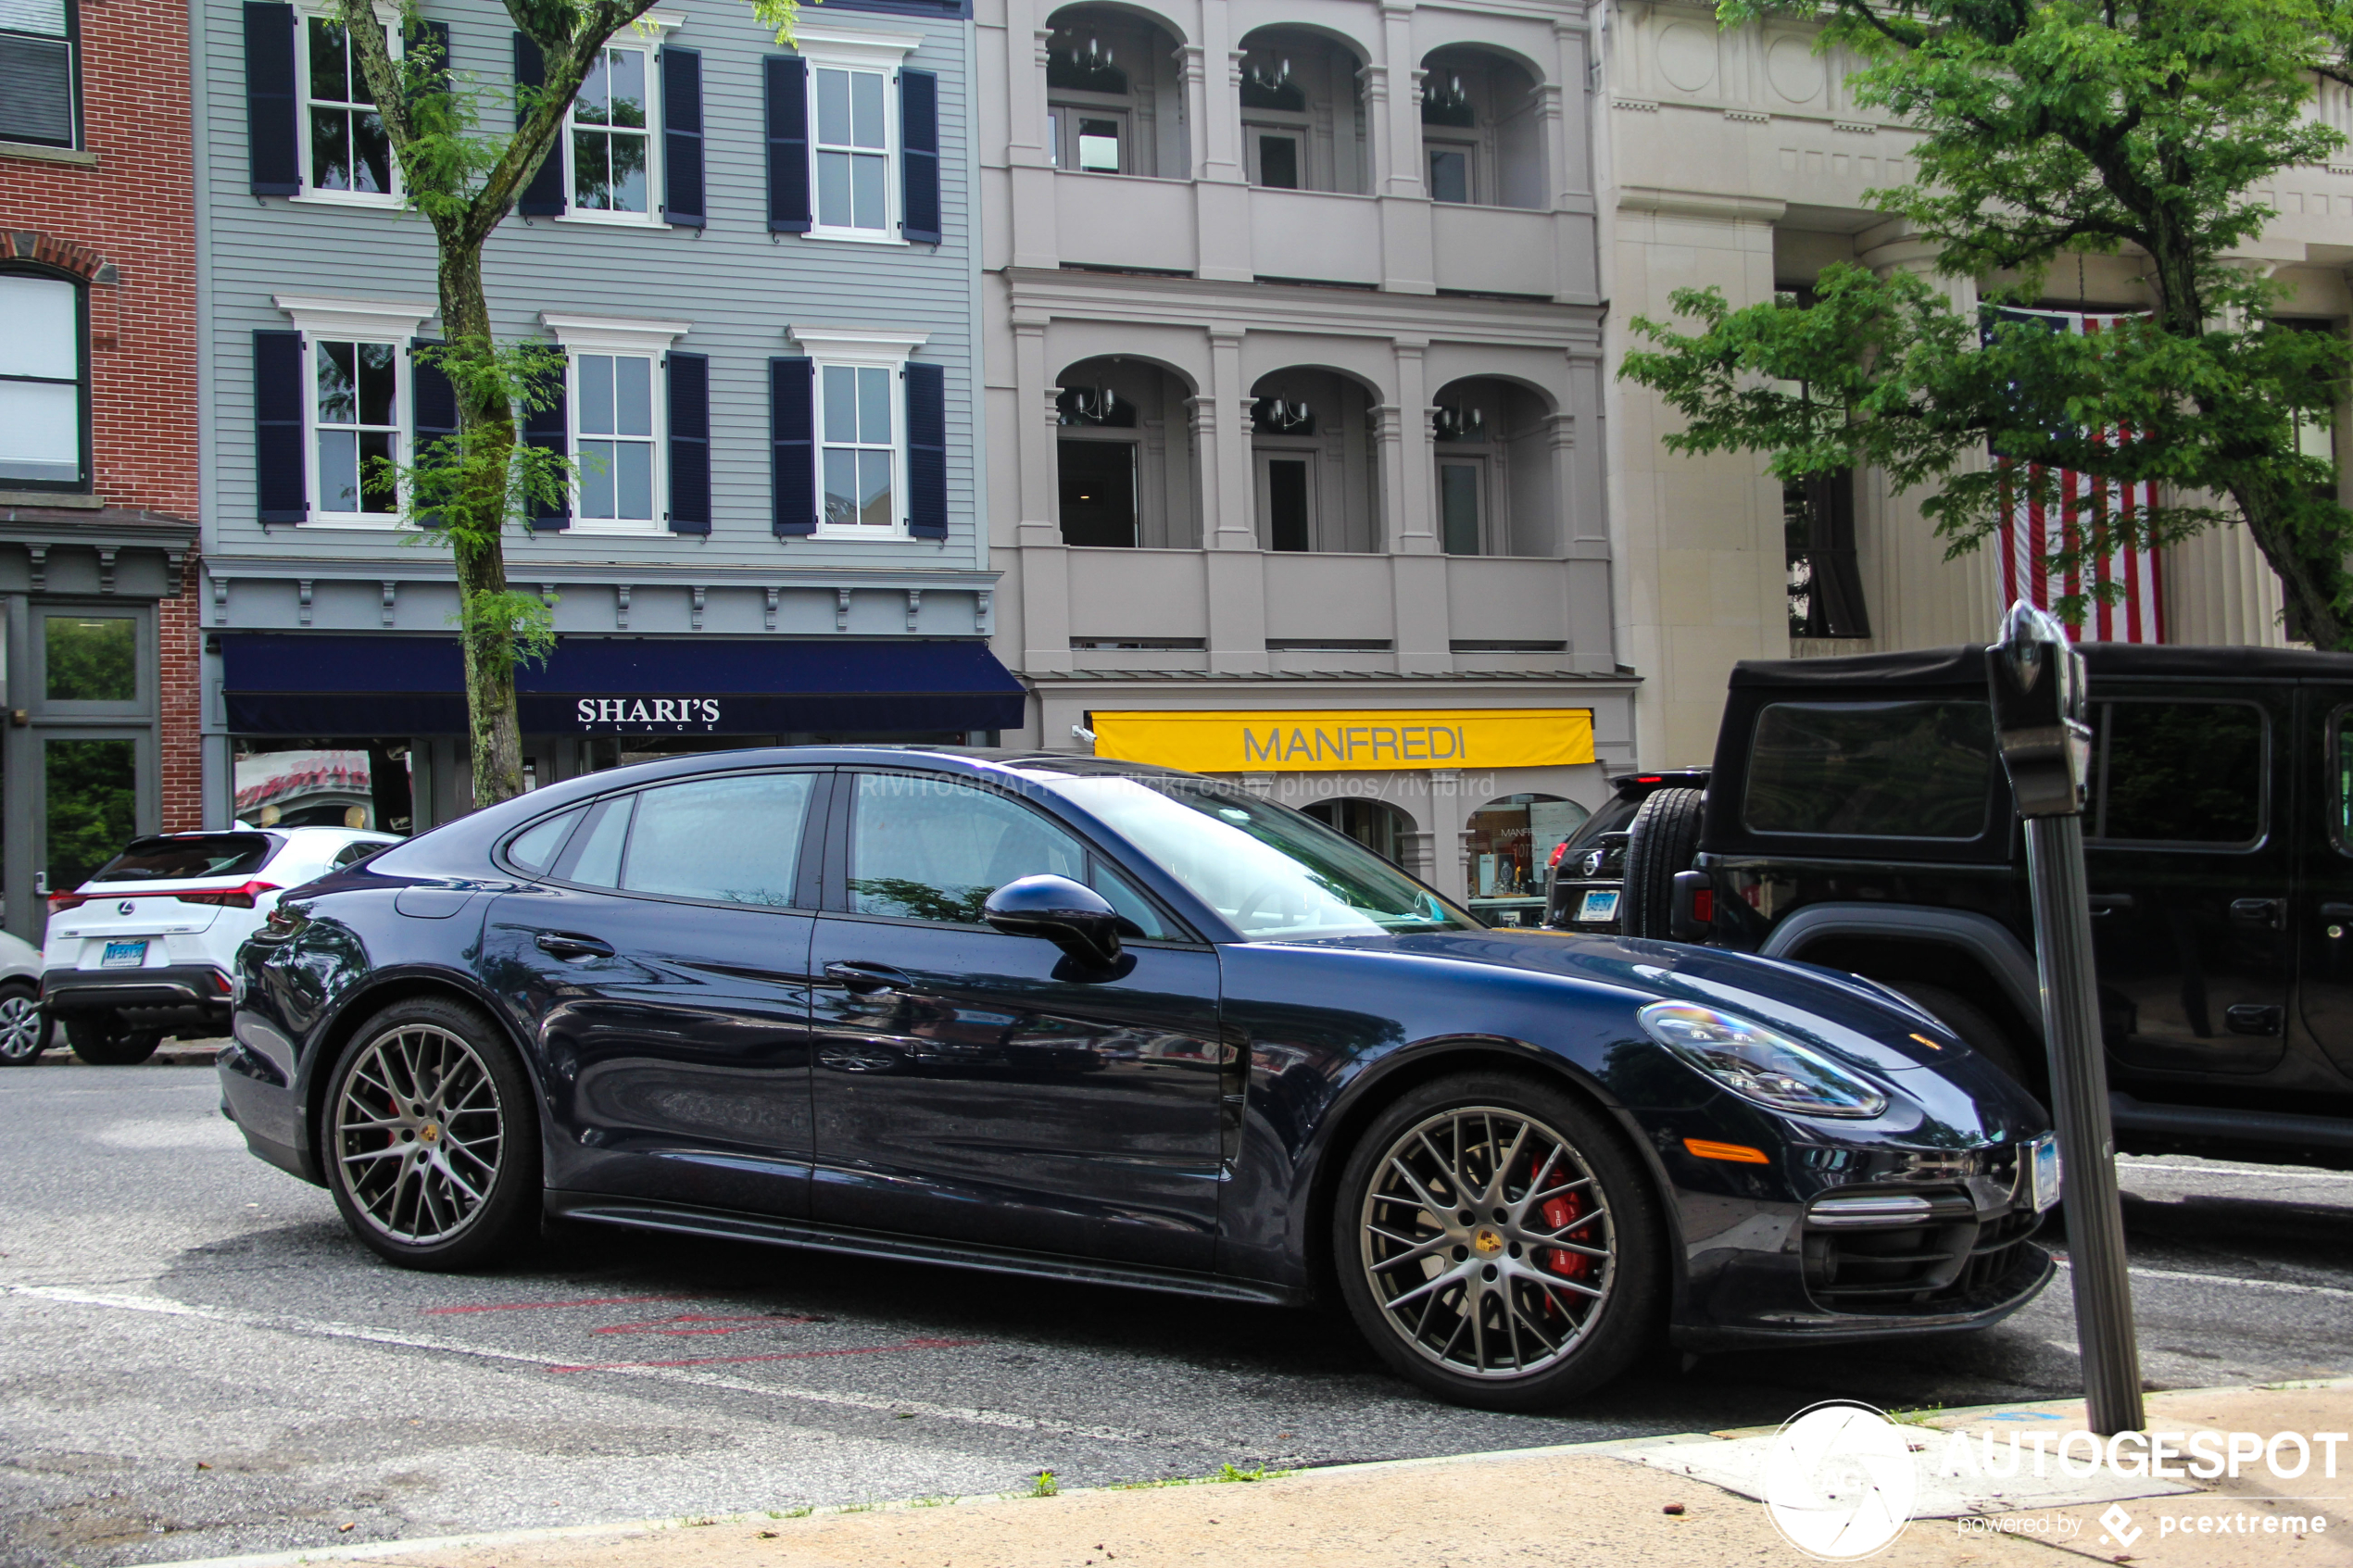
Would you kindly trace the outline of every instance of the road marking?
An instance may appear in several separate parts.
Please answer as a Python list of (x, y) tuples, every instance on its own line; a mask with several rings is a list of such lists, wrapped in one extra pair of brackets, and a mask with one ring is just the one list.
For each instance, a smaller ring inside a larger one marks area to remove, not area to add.
[(646, 1368), (673, 1368), (729, 1363), (774, 1361), (880, 1354), (902, 1350), (961, 1348), (984, 1344), (981, 1340), (917, 1337), (888, 1345), (646, 1361), (573, 1365), (547, 1365), (547, 1372), (560, 1374)]
[[(2282, 1293), (2315, 1295), (2353, 1299), (2353, 1288), (2316, 1286), (2289, 1282), (2182, 1271), (2131, 1267), (2128, 1272), (2133, 1278), (2161, 1279), (2200, 1284), (2236, 1286)], [(2058, 1267), (2067, 1268), (2071, 1266), (2067, 1258), (2056, 1258)]]
[(694, 1297), (680, 1295), (645, 1295), (640, 1296), (612, 1297), (558, 1301), (536, 1301), (476, 1305), (465, 1305), (422, 1309), (422, 1315), (445, 1315), (668, 1302), (692, 1300)]
[[(1106, 1426), (980, 1407), (958, 1407), (916, 1400), (749, 1381), (682, 1367), (622, 1365), (611, 1368), (608, 1375), (641, 1378), (756, 1396), (893, 1414), (905, 1412), (1014, 1431), (1032, 1431), (1112, 1442), (1152, 1442), (1232, 1452), (1232, 1440)], [(96, 1308), (189, 1318), (267, 1331), (353, 1341), (524, 1365), (538, 1371), (549, 1365), (546, 1357), (432, 1338), (361, 1325), (189, 1304), (164, 1298), (107, 1295), (68, 1287), (8, 1285), (0, 1286), (6, 1295)]]
[(668, 1318), (638, 1323), (608, 1325), (592, 1328), (589, 1333), (602, 1335), (649, 1332), (673, 1336), (739, 1333), (760, 1325), (788, 1326), (820, 1321), (811, 1314), (758, 1313), (725, 1315), (686, 1313)]

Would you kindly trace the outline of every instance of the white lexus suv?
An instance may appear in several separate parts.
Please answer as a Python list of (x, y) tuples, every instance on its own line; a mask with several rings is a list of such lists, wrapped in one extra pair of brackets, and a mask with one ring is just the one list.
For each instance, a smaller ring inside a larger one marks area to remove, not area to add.
[(390, 834), (334, 826), (168, 834), (138, 839), (74, 890), (50, 894), (40, 997), (45, 1016), (61, 1021), (75, 1054), (93, 1065), (120, 1065), (145, 1060), (166, 1033), (223, 1033), (231, 1012), (233, 959), (244, 940), (263, 922), (282, 889), (297, 886), (401, 840)]

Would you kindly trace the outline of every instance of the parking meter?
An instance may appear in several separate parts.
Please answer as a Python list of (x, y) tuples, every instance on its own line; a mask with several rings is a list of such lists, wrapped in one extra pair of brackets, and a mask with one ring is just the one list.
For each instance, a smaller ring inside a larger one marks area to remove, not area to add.
[(2089, 1425), (2103, 1436), (2142, 1428), (2145, 1423), (2114, 1157), (2114, 1144), (2095, 976), (2081, 815), (2091, 752), (2083, 663), (2055, 618), (2020, 601), (2006, 616), (2000, 640), (1985, 651), (1997, 744), (2025, 834), (2053, 1110), (2062, 1162), (2061, 1185)]

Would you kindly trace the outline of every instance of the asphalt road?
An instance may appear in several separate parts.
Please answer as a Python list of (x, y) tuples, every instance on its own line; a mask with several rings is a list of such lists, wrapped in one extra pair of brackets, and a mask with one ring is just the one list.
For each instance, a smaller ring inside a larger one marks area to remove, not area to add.
[[(2054, 1397), (2081, 1389), (2065, 1283), (1994, 1331), (1894, 1348), (1710, 1357), (1687, 1367), (1669, 1355), (1577, 1408), (1543, 1418), (1490, 1415), (1431, 1404), (1389, 1376), (1342, 1323), (1315, 1315), (698, 1240), (585, 1230), (493, 1273), (454, 1279), (390, 1270), (348, 1239), (327, 1196), (246, 1156), (208, 1068), (44, 1066), (0, 1073), (0, 1564), (130, 1564), (466, 1531), (1025, 1489), (1041, 1469), (1072, 1485), (1518, 1447), (1778, 1422), (1816, 1399), (1845, 1396), (1894, 1408)], [(2144, 1374), (2159, 1387), (2340, 1374), (2353, 1367), (2353, 1174), (2214, 1164), (2178, 1158), (2125, 1162)]]

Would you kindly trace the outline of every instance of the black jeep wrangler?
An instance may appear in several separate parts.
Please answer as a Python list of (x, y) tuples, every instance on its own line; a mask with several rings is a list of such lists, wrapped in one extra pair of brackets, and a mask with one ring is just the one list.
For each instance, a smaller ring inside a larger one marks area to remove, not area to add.
[[(2120, 1147), (2353, 1166), (2353, 656), (2258, 648), (2085, 646), (2095, 739), (2084, 832), (2104, 1033)], [(2041, 1095), (2047, 1093), (2023, 844), (1992, 734), (1982, 648), (1973, 646), (1852, 658), (1742, 663), (1734, 671), (1707, 786), (1650, 792), (1628, 827), (1621, 916), (1626, 934), (1708, 944), (1849, 970), (1904, 993)]]

